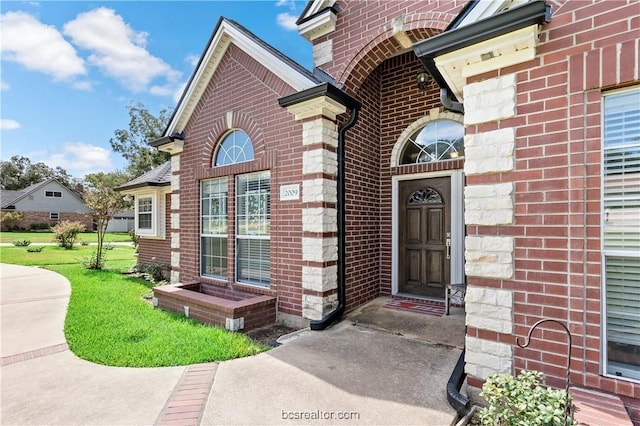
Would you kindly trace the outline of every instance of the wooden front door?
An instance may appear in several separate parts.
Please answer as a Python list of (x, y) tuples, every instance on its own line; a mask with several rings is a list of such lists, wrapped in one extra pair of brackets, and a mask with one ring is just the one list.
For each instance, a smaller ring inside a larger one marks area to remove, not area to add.
[(440, 177), (420, 180), (400, 182), (399, 191), (399, 257), (399, 292), (409, 294), (431, 297), (444, 298), (445, 285), (450, 281), (451, 225), (451, 177)]

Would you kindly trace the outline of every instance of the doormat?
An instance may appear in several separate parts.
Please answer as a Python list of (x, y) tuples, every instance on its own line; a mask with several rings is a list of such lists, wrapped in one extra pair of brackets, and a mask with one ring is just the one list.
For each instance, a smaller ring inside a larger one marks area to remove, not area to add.
[(435, 301), (412, 301), (400, 299), (393, 299), (382, 306), (386, 308), (409, 312), (434, 316), (439, 317), (443, 316), (445, 313), (445, 306), (443, 302)]

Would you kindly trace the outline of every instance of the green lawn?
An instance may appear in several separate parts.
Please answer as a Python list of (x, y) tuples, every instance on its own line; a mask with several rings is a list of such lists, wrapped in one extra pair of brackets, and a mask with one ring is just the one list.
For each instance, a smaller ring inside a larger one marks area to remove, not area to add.
[(108, 251), (105, 270), (97, 271), (84, 269), (78, 260), (91, 254), (93, 247), (87, 246), (66, 250), (56, 246), (47, 246), (41, 253), (28, 253), (24, 247), (0, 247), (0, 262), (27, 265), (37, 265), (60, 273), (71, 281), (72, 292), (65, 323), (65, 335), (71, 350), (79, 357), (97, 363), (114, 366), (139, 367), (172, 366), (226, 360), (256, 354), (269, 348), (254, 342), (243, 334), (229, 332), (223, 328), (206, 326), (180, 315), (169, 313), (153, 308), (142, 296), (149, 293), (151, 285), (143, 280), (121, 274), (135, 264), (133, 247), (117, 246)]
[[(50, 243), (55, 242), (54, 233), (46, 231), (45, 232), (39, 231), (30, 232), (0, 232), (0, 243), (12, 243), (16, 241), (28, 240), (35, 244), (42, 243)], [(114, 232), (105, 234), (105, 242), (131, 242), (131, 239), (128, 233), (122, 232)], [(91, 243), (97, 242), (97, 232), (84, 232), (79, 235), (79, 240), (82, 240)]]

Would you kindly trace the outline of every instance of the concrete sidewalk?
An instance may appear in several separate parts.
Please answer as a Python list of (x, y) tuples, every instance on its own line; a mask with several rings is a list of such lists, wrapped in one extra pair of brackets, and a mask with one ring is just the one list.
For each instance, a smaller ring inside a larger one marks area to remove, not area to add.
[(407, 424), (450, 425), (456, 415), (446, 401), (445, 388), (448, 377), (460, 353), (459, 349), (361, 326), (345, 321), (323, 332), (304, 331), (291, 338), (284, 345), (253, 357), (195, 366), (144, 369), (107, 367), (80, 360), (69, 351), (64, 340), (63, 327), (70, 289), (68, 281), (58, 274), (41, 269), (1, 264), (0, 269), (0, 296), (2, 328), (2, 371), (0, 423), (15, 425), (38, 424), (42, 425), (285, 424)]

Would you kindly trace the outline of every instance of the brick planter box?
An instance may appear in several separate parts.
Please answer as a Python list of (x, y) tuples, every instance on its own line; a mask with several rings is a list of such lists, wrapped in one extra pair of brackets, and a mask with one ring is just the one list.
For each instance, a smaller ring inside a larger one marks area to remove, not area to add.
[(195, 282), (161, 286), (153, 288), (154, 298), (154, 306), (164, 310), (184, 314), (205, 324), (222, 326), (231, 331), (245, 330), (246, 331), (272, 324), (276, 321), (276, 298), (274, 297), (243, 292), (229, 288)]

